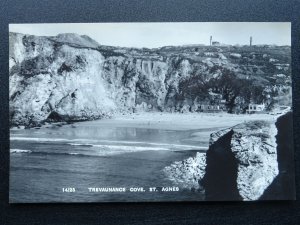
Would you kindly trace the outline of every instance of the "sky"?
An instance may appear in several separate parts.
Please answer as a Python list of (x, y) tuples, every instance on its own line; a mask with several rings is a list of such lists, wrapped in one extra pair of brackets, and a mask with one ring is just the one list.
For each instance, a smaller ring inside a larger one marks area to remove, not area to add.
[(55, 36), (61, 33), (76, 33), (82, 35), (87, 35), (102, 45), (118, 46), (125, 47), (142, 47), (153, 48), (165, 46), (175, 45), (203, 44), (208, 45), (211, 34), (214, 40), (221, 43), (233, 45), (238, 44), (242, 45), (249, 44), (250, 35), (252, 36), (254, 45), (262, 44), (291, 45), (291, 23), (287, 22), (177, 22), (159, 23), (154, 23), (67, 23), (27, 24), (9, 24), (9, 31), (27, 34), (43, 36)]

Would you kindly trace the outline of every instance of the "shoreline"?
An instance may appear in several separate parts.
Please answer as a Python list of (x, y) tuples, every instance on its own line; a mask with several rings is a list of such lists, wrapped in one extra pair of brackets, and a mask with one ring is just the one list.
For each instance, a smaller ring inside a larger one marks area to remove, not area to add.
[[(178, 113), (156, 112), (140, 112), (142, 113), (120, 114), (116, 114), (109, 118), (85, 121), (51, 122), (53, 123), (48, 122), (45, 124), (40, 126), (27, 128), (24, 126), (15, 126), (10, 128), (10, 131), (26, 129), (41, 129), (66, 126), (89, 126), (98, 125), (118, 127), (130, 127), (154, 129), (177, 130), (191, 130), (208, 129), (214, 130), (218, 128), (222, 128), (232, 126), (246, 121), (261, 120), (262, 114), (240, 114), (218, 113), (184, 113), (186, 114)], [(262, 120), (275, 120), (280, 115), (263, 114), (265, 118)]]
[[(76, 127), (93, 126), (97, 126), (99, 125), (107, 127), (123, 127), (151, 129), (158, 129), (174, 131), (201, 130), (204, 130), (210, 132), (239, 124), (248, 121), (258, 120), (262, 120), (262, 114), (243, 114), (235, 115), (237, 114), (219, 113), (188, 113), (184, 114), (180, 113), (152, 112), (141, 112), (143, 113), (121, 114), (115, 114), (112, 118), (108, 119), (93, 120), (73, 123), (72, 125)], [(275, 121), (277, 117), (277, 115), (264, 114), (264, 120)]]

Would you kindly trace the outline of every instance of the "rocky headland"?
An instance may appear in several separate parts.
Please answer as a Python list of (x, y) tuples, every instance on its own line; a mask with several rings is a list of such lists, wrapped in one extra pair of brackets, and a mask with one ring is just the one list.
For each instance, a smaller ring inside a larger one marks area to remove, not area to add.
[(205, 199), (212, 201), (229, 200), (242, 200), (246, 201), (255, 200), (294, 199), (295, 194), (294, 183), (293, 139), (292, 124), (292, 113), (289, 112), (278, 117), (276, 121), (251, 121), (234, 126), (211, 134), (209, 150), (205, 153), (199, 153), (194, 157), (189, 158), (181, 162), (176, 162), (165, 169), (167, 177), (182, 187), (201, 190), (205, 189)]
[(277, 147), (276, 140), (277, 129), (273, 123), (262, 121), (252, 121), (242, 124), (240, 124), (228, 129), (220, 131), (211, 135), (210, 146), (206, 155), (207, 165), (205, 175), (201, 182), (204, 187), (207, 200), (257, 200), (278, 174), (277, 152), (276, 147)]

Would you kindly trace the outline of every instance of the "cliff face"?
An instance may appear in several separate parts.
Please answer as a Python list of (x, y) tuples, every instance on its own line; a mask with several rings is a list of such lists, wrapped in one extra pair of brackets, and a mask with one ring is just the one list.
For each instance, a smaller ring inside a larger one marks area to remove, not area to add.
[(278, 117), (276, 121), (253, 121), (237, 125), (211, 134), (209, 150), (205, 153), (198, 152), (195, 156), (179, 162), (175, 162), (164, 169), (167, 178), (173, 181), (175, 185), (185, 188), (203, 191), (205, 192), (205, 199), (210, 201), (235, 200), (241, 200), (245, 201), (254, 200), (295, 200), (295, 177), (293, 135), (293, 120), (292, 111)]
[[(289, 63), (289, 49), (284, 47), (269, 49), (260, 48), (254, 49), (226, 47), (220, 48), (205, 46), (192, 47), (188, 46), (166, 47), (155, 49), (138, 49), (104, 46), (100, 45), (89, 37), (72, 34), (61, 34), (55, 37), (43, 37), (11, 33), (9, 42), (10, 102), (10, 117), (11, 125), (21, 125), (32, 126), (46, 120), (83, 120), (100, 118), (111, 115), (115, 112), (149, 111), (153, 110), (168, 111), (198, 111), (200, 104), (217, 104), (221, 99), (225, 99), (226, 110), (230, 111), (237, 106), (244, 110), (251, 98), (259, 102), (272, 95), (270, 87), (275, 87), (275, 96), (286, 96), (290, 86), (282, 86), (279, 93), (274, 85), (269, 73), (271, 68), (273, 74), (278, 73), (283, 69), (269, 63), (269, 59), (273, 54), (278, 55), (278, 51), (285, 56), (275, 62)], [(286, 70), (280, 81), (283, 85), (289, 80), (290, 72)], [(243, 57), (238, 59), (231, 56), (232, 52), (243, 51)], [(263, 52), (269, 53), (264, 58), (254, 59), (253, 53), (262, 55)], [(289, 64), (285, 64), (284, 70), (289, 68)]]
[(277, 121), (276, 120), (276, 125), (278, 132), (276, 136), (277, 148), (277, 157), (279, 173), (278, 175), (268, 187), (260, 198), (262, 200), (296, 200), (295, 179), (294, 151), (293, 138), (293, 116), (292, 111), (288, 113), (279, 117)]
[(206, 172), (201, 184), (204, 186), (207, 200), (255, 200), (259, 199), (278, 174), (277, 149), (276, 138), (277, 130), (274, 123), (262, 121), (252, 121), (212, 134), (211, 136), (209, 149), (206, 158), (207, 163)]
[[(54, 37), (37, 37), (10, 33), (10, 115), (12, 125), (24, 124), (30, 126), (46, 120), (80, 120), (100, 118), (121, 111), (146, 110), (162, 110), (168, 106), (174, 107), (174, 97), (180, 78), (188, 76), (193, 67), (188, 61), (177, 57), (161, 59), (156, 55), (143, 57), (125, 49), (126, 54), (120, 53), (115, 49), (98, 45), (86, 36), (80, 36), (71, 34)], [(203, 63), (199, 62), (198, 67), (206, 67)], [(177, 68), (173, 67), (174, 62)]]
[(185, 160), (181, 161), (177, 161), (171, 164), (171, 165), (164, 168), (164, 172), (169, 180), (173, 181), (175, 185), (192, 190), (199, 190), (199, 180), (203, 180), (202, 179), (205, 173), (206, 161), (206, 154), (204, 153), (197, 152), (196, 156), (195, 157), (191, 157)]

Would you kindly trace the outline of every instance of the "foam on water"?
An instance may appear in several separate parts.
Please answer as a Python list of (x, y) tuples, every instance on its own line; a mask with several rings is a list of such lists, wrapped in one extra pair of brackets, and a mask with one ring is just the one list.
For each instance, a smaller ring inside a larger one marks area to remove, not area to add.
[(32, 151), (31, 150), (17, 149), (10, 149), (10, 153), (31, 153)]
[[(181, 144), (163, 143), (148, 142), (130, 141), (105, 140), (85, 139), (75, 139), (53, 138), (40, 138), (24, 137), (20, 137), (12, 136), (9, 140), (22, 141), (47, 142), (67, 142), (66, 144), (74, 146), (98, 147), (107, 147), (112, 146), (109, 148), (114, 149), (118, 147), (118, 148), (126, 150), (128, 148), (126, 147), (134, 148), (138, 150), (144, 149), (145, 150), (192, 150), (190, 149), (199, 150), (205, 150), (209, 147), (205, 146), (185, 145)], [(106, 143), (111, 143), (118, 144), (120, 145), (116, 145), (104, 144)], [(142, 145), (144, 146), (135, 146), (136, 144)], [(151, 146), (159, 146), (158, 148)]]
[(21, 137), (11, 136), (10, 138), (11, 142), (12, 140), (19, 141), (28, 141), (45, 142), (57, 142), (72, 141), (71, 139), (54, 138), (41, 138), (25, 137)]
[(138, 146), (130, 146), (114, 145), (93, 145), (93, 147), (104, 148), (108, 150), (115, 150), (130, 151), (130, 152), (134, 151), (138, 151), (159, 150), (170, 150), (169, 148), (155, 147)]
[(89, 147), (93, 147), (93, 144), (83, 143), (67, 143), (68, 145), (75, 146), (82, 146)]

